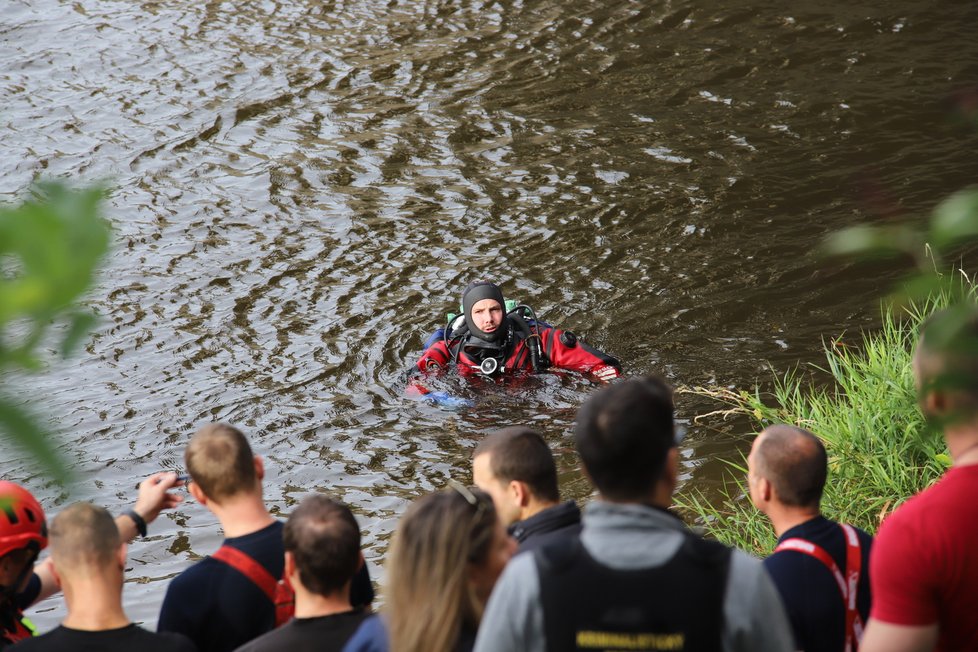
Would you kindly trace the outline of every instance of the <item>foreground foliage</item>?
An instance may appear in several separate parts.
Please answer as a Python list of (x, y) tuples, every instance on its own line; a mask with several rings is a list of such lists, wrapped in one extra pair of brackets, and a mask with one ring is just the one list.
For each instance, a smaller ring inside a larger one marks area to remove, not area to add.
[[(48, 433), (23, 404), (32, 402), (29, 389), (21, 386), (12, 389), (7, 372), (14, 370), (33, 372), (40, 370), (52, 347), (65, 357), (75, 350), (92, 328), (95, 318), (91, 310), (76, 304), (92, 284), (100, 262), (108, 250), (110, 233), (108, 224), (98, 215), (104, 192), (99, 189), (74, 191), (58, 184), (43, 184), (33, 189), (31, 198), (16, 207), (0, 207), (0, 435), (30, 452), (43, 467), (57, 478), (65, 479), (67, 472)], [(15, 393), (22, 398), (15, 400), (8, 396)]]

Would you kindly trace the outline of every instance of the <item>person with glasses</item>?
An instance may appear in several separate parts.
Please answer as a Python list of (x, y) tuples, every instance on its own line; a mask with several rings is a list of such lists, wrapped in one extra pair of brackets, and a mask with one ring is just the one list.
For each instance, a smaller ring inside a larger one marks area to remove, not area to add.
[[(622, 373), (619, 361), (578, 339), (572, 332), (556, 328), (539, 321), (527, 306), (516, 306), (509, 310), (501, 288), (489, 281), (481, 280), (469, 284), (461, 296), (462, 313), (428, 340), (423, 354), (416, 364), (417, 371), (432, 372), (454, 366), (463, 374), (497, 378), (506, 374), (537, 373), (552, 368), (580, 372), (602, 381), (614, 379)], [(419, 382), (408, 386), (420, 393), (426, 393)]]
[(411, 505), (398, 524), (386, 562), (385, 606), (381, 615), (368, 619), (346, 645), (344, 652), (422, 651), (429, 652), (467, 652), (472, 649), (485, 605), (498, 577), (517, 548), (497, 517), (491, 498), (482, 491), (453, 483), (449, 488), (420, 498)]
[(659, 378), (637, 377), (597, 390), (576, 414), (575, 441), (586, 472), (597, 489), (599, 496), (584, 509), (582, 535), (516, 557), (504, 572), (493, 593), (477, 637), (476, 652), (507, 652), (586, 649), (611, 650), (698, 650), (734, 652), (793, 650), (791, 632), (777, 591), (758, 559), (695, 535), (669, 510), (678, 479), (680, 455), (675, 431), (671, 388)]

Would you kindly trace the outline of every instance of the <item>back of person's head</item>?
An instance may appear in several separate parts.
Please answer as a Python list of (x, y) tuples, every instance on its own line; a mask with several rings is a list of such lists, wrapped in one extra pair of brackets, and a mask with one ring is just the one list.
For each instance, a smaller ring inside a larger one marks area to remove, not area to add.
[(482, 491), (462, 487), (429, 494), (415, 501), (401, 519), (394, 535), (387, 561), (386, 594), (391, 650), (395, 652), (413, 650), (432, 652), (446, 652), (453, 649), (464, 622), (473, 629), (477, 628), (484, 606), (469, 585), (470, 566), (486, 564), (497, 525), (497, 517), (491, 498)]
[(660, 378), (648, 376), (631, 378), (608, 386), (592, 394), (578, 411), (575, 432), (576, 445), (587, 472), (598, 491), (607, 499), (626, 502), (646, 500), (662, 475), (669, 450), (676, 445), (672, 393), (671, 388)]
[(241, 431), (234, 427), (223, 423), (207, 424), (195, 433), (188, 445), (185, 454), (185, 463), (192, 480), (208, 498), (218, 503), (237, 494), (255, 490), (258, 482), (252, 450), (247, 440)]
[(71, 505), (60, 512), (52, 521), (50, 530), (51, 556), (59, 574), (74, 576), (96, 575), (118, 563), (118, 553), (122, 542), (115, 521), (106, 509), (89, 503), (79, 502)]
[(38, 553), (48, 545), (48, 530), (43, 509), (33, 495), (21, 486), (9, 481), (0, 481), (0, 557), (3, 561), (4, 568), (10, 568), (10, 578), (0, 581), (0, 585), (16, 586), (20, 582), (17, 576), (28, 571), (28, 567), (36, 558)]
[(942, 310), (933, 314), (923, 326), (914, 359), (914, 364), (923, 413), (941, 426), (972, 420), (978, 415), (978, 307), (969, 302), (955, 307)]
[(817, 508), (820, 502), (827, 476), (827, 455), (823, 444), (819, 438), (807, 430), (782, 424), (768, 427), (761, 433), (754, 455), (756, 473), (770, 482), (779, 501), (787, 506), (809, 508)]
[(323, 596), (335, 595), (351, 582), (359, 566), (361, 533), (358, 525), (350, 509), (344, 504), (323, 495), (314, 495), (305, 499), (290, 515), (284, 527), (283, 536), (285, 550), (293, 555), (302, 585), (311, 592)]
[(483, 455), (489, 455), (489, 467), (495, 479), (505, 484), (516, 481), (525, 483), (535, 498), (547, 502), (558, 502), (560, 499), (556, 467), (550, 447), (539, 433), (533, 429), (521, 426), (512, 426), (495, 431), (482, 440), (473, 452), (473, 459)]

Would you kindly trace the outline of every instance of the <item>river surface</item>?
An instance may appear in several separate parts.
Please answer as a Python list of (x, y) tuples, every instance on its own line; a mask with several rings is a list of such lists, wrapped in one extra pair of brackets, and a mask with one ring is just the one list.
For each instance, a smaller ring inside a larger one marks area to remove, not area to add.
[[(22, 452), (3, 447), (2, 475), (29, 485), (52, 515), (72, 500), (89, 499), (117, 511), (132, 501), (134, 481), (160, 469), (181, 469), (184, 444), (199, 425), (217, 419), (240, 425), (267, 463), (267, 501), (281, 515), (311, 491), (331, 491), (353, 506), (364, 529), (366, 553), (376, 579), (396, 519), (413, 497), (468, 475), (468, 454), (482, 436), (500, 424), (533, 423), (557, 449), (565, 495), (585, 500), (590, 493), (572, 452), (572, 416), (592, 388), (587, 381), (546, 374), (525, 387), (479, 390), (474, 409), (445, 410), (403, 398), (404, 372), (470, 280), (489, 276), (544, 317), (622, 359), (628, 374), (659, 373), (678, 384), (746, 387), (821, 356), (821, 339), (873, 326), (896, 267), (857, 267), (821, 260), (814, 251), (825, 234), (852, 223), (924, 216), (944, 195), (976, 180), (978, 139), (953, 116), (974, 97), (978, 74), (978, 2), (834, 1), (811, 3), (604, 0), (302, 1), (2, 0), (0, 11), (0, 199), (14, 202), (37, 176), (108, 182), (116, 245), (90, 300), (104, 318), (85, 352), (16, 383), (60, 440), (81, 481), (67, 490), (46, 481)], [(167, 580), (219, 545), (221, 535), (212, 514), (190, 501), (152, 525), (150, 538), (132, 545), (125, 604), (132, 618), (154, 627)], [(715, 407), (679, 396), (679, 417), (689, 430), (684, 446), (684, 487), (710, 486), (749, 441), (744, 424), (693, 424), (692, 417)], [(37, 623), (48, 628), (64, 613), (60, 599), (43, 603)]]

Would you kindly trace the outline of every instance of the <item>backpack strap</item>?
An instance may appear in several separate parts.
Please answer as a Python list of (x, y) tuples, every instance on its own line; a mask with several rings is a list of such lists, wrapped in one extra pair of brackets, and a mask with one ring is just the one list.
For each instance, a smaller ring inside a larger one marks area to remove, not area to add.
[(847, 550), (845, 574), (841, 571), (833, 558), (820, 546), (801, 538), (790, 538), (780, 543), (775, 549), (775, 553), (785, 550), (795, 551), (813, 557), (822, 563), (832, 574), (840, 591), (846, 613), (845, 652), (853, 652), (858, 649), (864, 627), (857, 608), (857, 595), (859, 578), (861, 573), (861, 552), (858, 536), (852, 525), (840, 524), (845, 538)]
[(211, 557), (227, 564), (242, 574), (254, 583), (266, 596), (272, 604), (275, 610), (275, 626), (279, 627), (289, 621), (294, 614), (294, 590), (287, 577), (283, 576), (282, 580), (276, 580), (267, 569), (248, 554), (236, 548), (223, 544)]
[(863, 625), (859, 616), (856, 602), (862, 561), (860, 546), (858, 536), (854, 528), (847, 524), (842, 524), (841, 527), (845, 533), (847, 545), (846, 574), (848, 592), (847, 593), (846, 615), (847, 621), (847, 650), (851, 651), (857, 649), (863, 633)]
[(236, 548), (223, 544), (211, 557), (225, 563), (241, 573), (254, 583), (267, 596), (269, 600), (275, 603), (278, 580), (263, 566), (248, 554)]

